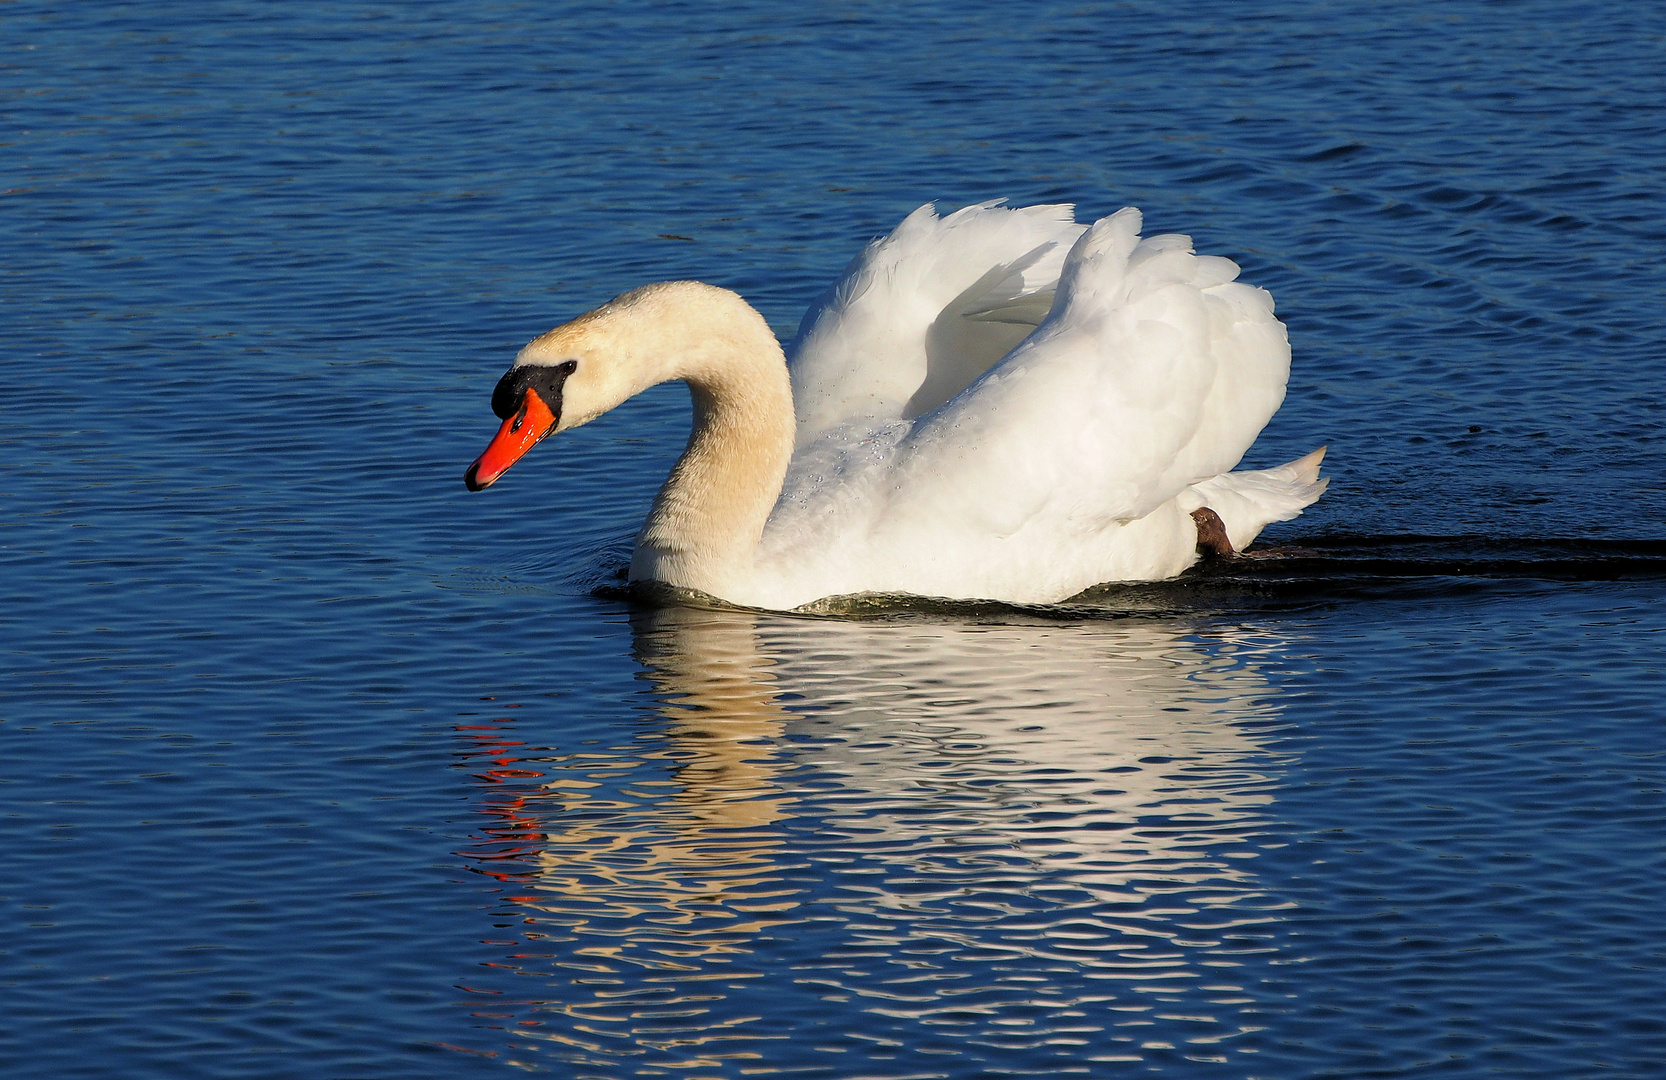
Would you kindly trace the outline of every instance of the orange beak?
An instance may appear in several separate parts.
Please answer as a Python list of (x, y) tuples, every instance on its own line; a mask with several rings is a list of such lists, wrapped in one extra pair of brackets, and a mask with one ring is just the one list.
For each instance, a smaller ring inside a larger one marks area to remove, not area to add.
[(465, 472), (465, 484), (470, 491), (479, 491), (491, 485), (534, 445), (554, 430), (558, 420), (535, 390), (526, 388), (518, 411), (504, 422), (486, 449)]

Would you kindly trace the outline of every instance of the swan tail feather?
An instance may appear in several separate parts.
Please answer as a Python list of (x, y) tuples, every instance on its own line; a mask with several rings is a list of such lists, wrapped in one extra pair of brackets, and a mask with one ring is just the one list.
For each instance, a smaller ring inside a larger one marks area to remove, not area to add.
[(1233, 549), (1240, 552), (1253, 541), (1267, 524), (1296, 518), (1326, 491), (1330, 480), (1318, 474), (1327, 448), (1322, 446), (1304, 457), (1270, 469), (1224, 473), (1193, 485), (1190, 491), (1201, 505), (1214, 510), (1222, 519)]

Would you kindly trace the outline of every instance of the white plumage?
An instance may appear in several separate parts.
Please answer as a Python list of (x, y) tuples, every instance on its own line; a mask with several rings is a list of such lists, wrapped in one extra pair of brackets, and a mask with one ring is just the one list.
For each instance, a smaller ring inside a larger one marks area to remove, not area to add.
[(1012, 208), (989, 202), (940, 217), (924, 206), (863, 252), (807, 314), (786, 356), (791, 402), (783, 394), (782, 355), (760, 317), (731, 293), (691, 282), (644, 287), (534, 341), (516, 365), (576, 363), (551, 432), (580, 424), (656, 381), (684, 377), (696, 395), (696, 431), (641, 534), (631, 576), (700, 590), (743, 605), (785, 609), (833, 596), (882, 592), (1048, 604), (1106, 581), (1161, 579), (1180, 573), (1198, 558), (1194, 510), (1207, 506), (1220, 516), (1235, 550), (1246, 546), (1268, 522), (1294, 517), (1324, 491), (1317, 453), (1273, 470), (1230, 473), (1283, 399), (1291, 352), (1267, 292), (1236, 281), (1238, 266), (1223, 258), (1197, 255), (1184, 235), (1139, 238), (1140, 214), (1131, 207), (1084, 228), (1064, 205)]

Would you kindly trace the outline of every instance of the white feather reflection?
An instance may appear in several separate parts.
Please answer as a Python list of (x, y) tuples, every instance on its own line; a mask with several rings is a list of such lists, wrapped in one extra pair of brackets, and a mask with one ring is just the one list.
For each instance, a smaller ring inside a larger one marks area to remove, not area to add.
[[(1270, 951), (1279, 903), (1258, 891), (1253, 864), (1279, 760), (1262, 742), (1276, 715), (1270, 687), (1251, 659), (1266, 643), (1196, 636), (1152, 620), (1026, 625), (821, 620), (675, 607), (638, 616), (637, 649), (663, 719), (628, 745), (541, 757), (542, 786), (522, 800), (517, 908), (538, 951), (515, 953), (513, 967), (546, 978), (514, 1045), (597, 1067), (726, 1068), (791, 1059), (810, 1069), (829, 1054), (902, 1061), (916, 1054), (956, 1053), (1015, 1074), (1047, 1071), (1068, 1060), (1219, 1060), (1259, 1025), (1240, 1013), (1245, 959)], [(813, 1027), (817, 1046), (798, 1044)]]

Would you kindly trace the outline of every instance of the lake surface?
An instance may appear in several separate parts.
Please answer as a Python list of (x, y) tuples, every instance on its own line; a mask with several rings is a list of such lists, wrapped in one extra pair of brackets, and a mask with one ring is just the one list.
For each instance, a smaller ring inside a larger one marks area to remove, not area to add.
[[(1661, 382), (1666, 353), (1666, 9), (1561, 3), (965, 5), (263, 3), (52, 4), (0, 5), (0, 719), (0, 1069), (9, 1077), (870, 1077), (1649, 1077), (1666, 1070), (1666, 467)], [(1245, 463), (1264, 468), (1329, 443), (1330, 493), (1262, 544), (1284, 555), (1039, 611), (980, 606), (828, 619), (643, 605), (615, 587), (635, 528), (688, 431), (687, 393), (670, 385), (537, 450), (489, 493), (465, 493), (460, 474), (496, 428), (489, 393), (522, 342), (631, 285), (691, 276), (738, 289), (783, 333), (860, 246), (930, 199), (947, 208), (997, 197), (1077, 203), (1083, 219), (1138, 204), (1151, 232), (1185, 231), (1275, 294), (1296, 353), (1287, 401)]]

